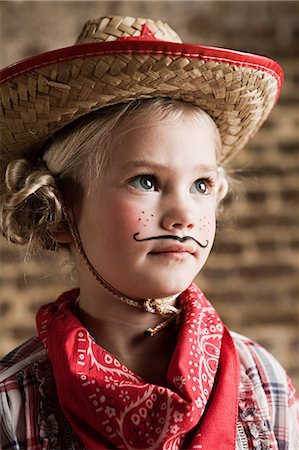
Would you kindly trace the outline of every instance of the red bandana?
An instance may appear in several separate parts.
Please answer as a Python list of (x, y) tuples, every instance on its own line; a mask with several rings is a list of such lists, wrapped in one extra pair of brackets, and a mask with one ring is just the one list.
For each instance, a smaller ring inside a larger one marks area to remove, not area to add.
[(239, 362), (232, 339), (212, 306), (196, 286), (192, 284), (180, 297), (180, 307), (183, 313), (183, 318), (178, 333), (176, 346), (167, 373), (167, 388), (147, 383), (96, 343), (73, 313), (74, 303), (78, 295), (78, 290), (73, 290), (62, 295), (56, 302), (41, 308), (37, 315), (37, 322), (40, 338), (47, 349), (52, 365), (59, 398), (63, 412), (80, 439), (88, 449), (105, 449), (112, 448), (135, 450), (133, 449), (172, 450), (184, 448), (210, 450), (221, 446), (227, 450), (235, 450), (239, 375)]

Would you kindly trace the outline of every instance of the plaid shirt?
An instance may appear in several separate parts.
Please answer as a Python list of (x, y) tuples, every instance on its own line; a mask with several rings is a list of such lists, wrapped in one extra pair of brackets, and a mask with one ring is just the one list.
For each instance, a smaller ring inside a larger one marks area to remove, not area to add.
[[(2, 449), (18, 450), (22, 449), (39, 450), (58, 450), (85, 449), (79, 439), (73, 432), (62, 412), (58, 400), (50, 363), (47, 357), (47, 353), (37, 337), (26, 342), (3, 359), (0, 374), (1, 445)], [(268, 449), (291, 450), (299, 449), (299, 403), (293, 386), (280, 364), (264, 349), (246, 338), (235, 333), (231, 333), (240, 357), (241, 377), (239, 389), (239, 416), (237, 426), (236, 450)], [(224, 450), (220, 446), (218, 450)]]

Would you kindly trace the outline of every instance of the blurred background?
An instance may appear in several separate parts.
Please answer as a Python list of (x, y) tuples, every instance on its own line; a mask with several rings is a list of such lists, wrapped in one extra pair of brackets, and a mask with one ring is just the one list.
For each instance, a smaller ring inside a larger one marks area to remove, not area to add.
[[(299, 227), (299, 166), (298, 162), (299, 138), (299, 21), (299, 3), (293, 1), (124, 1), (8, 1), (0, 3), (1, 67), (37, 53), (72, 45), (86, 20), (109, 14), (148, 17), (168, 22), (186, 42), (237, 49), (268, 56), (277, 60), (285, 70), (285, 81), (281, 97), (269, 120), (246, 149), (229, 165), (235, 179), (233, 191), (225, 201), (223, 214), (219, 215), (217, 236), (213, 252), (197, 281), (230, 329), (246, 335), (260, 343), (273, 353), (289, 372), (298, 388), (299, 384), (298, 350), (299, 346), (299, 306), (298, 302), (299, 282)], [(4, 354), (35, 333), (35, 313), (41, 304), (55, 300), (60, 293), (73, 286), (62, 256), (45, 252), (26, 262), (26, 249), (9, 244), (1, 237), (0, 242), (1, 269), (0, 274), (0, 307), (1, 319), (0, 354)]]

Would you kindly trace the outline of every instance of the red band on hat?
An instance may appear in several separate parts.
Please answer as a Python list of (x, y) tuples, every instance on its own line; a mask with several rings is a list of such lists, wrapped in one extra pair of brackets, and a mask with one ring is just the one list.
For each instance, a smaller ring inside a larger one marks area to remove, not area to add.
[(214, 47), (199, 46), (192, 44), (184, 44), (153, 40), (143, 40), (130, 38), (130, 39), (107, 42), (101, 42), (81, 44), (44, 53), (28, 58), (10, 66), (0, 71), (0, 83), (4, 82), (17, 77), (20, 75), (37, 70), (43, 67), (69, 60), (91, 57), (110, 55), (130, 54), (172, 56), (179, 58), (197, 59), (202, 60), (220, 62), (241, 67), (245, 67), (255, 69), (269, 74), (276, 78), (278, 87), (277, 98), (279, 95), (283, 80), (283, 71), (279, 64), (267, 57), (225, 49)]

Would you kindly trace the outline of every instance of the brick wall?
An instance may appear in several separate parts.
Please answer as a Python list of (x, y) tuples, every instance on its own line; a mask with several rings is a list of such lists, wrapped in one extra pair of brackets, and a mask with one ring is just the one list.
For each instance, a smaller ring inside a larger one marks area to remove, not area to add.
[[(298, 156), (299, 49), (298, 2), (279, 1), (275, 2), (196, 2), (132, 2), (128, 1), (108, 2), (11, 2), (1, 2), (1, 39), (3, 43), (1, 54), (2, 66), (32, 54), (72, 44), (83, 22), (90, 17), (94, 18), (108, 13), (153, 17), (168, 21), (186, 41), (250, 51), (276, 58), (284, 68), (286, 78), (281, 98), (269, 120), (250, 145), (232, 161), (231, 169), (236, 169), (234, 191), (225, 202), (225, 211), (219, 219), (217, 237), (213, 253), (197, 281), (217, 308), (224, 320), (231, 328), (260, 342), (283, 363), (299, 387), (298, 346), (298, 271), (299, 223)], [(42, 303), (50, 301), (63, 290), (71, 286), (69, 278), (58, 265), (64, 266), (63, 257), (46, 253), (25, 263), (26, 249), (7, 244), (2, 239), (0, 248), (1, 256), (1, 325), (0, 352), (5, 353), (35, 332), (34, 313)]]

